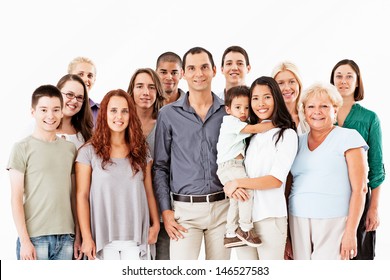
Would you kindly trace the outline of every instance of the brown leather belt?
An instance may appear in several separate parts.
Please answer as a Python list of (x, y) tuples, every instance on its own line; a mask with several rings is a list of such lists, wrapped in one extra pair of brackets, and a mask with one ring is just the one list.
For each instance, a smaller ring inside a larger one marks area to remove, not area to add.
[(186, 195), (176, 194), (172, 193), (172, 197), (174, 201), (187, 202), (196, 203), (213, 202), (220, 201), (226, 199), (226, 195), (223, 191), (222, 192), (214, 193), (206, 195)]

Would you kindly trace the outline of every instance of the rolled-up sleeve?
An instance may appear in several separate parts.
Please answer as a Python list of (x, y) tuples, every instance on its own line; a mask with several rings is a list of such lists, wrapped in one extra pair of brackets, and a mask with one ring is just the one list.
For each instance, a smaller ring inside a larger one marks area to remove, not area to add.
[(367, 143), (370, 148), (368, 151), (368, 157), (369, 171), (368, 176), (369, 182), (368, 184), (371, 189), (374, 189), (382, 184), (385, 179), (385, 171), (383, 162), (382, 141), (382, 133), (379, 119), (375, 114), (370, 127), (370, 132), (368, 136)]

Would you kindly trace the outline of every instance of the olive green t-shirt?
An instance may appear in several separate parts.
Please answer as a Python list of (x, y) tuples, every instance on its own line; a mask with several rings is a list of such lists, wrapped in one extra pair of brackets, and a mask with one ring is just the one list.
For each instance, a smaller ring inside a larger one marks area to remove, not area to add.
[(30, 237), (49, 235), (74, 233), (74, 224), (71, 206), (71, 178), (74, 171), (73, 167), (77, 151), (74, 144), (58, 137), (54, 142), (46, 142), (30, 136), (15, 144), (11, 153), (7, 169), (14, 169), (24, 173), (24, 209), (27, 228)]

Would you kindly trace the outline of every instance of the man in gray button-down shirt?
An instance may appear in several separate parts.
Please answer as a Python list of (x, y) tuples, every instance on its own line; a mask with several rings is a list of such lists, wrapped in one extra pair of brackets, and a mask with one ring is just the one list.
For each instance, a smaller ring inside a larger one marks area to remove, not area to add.
[(175, 201), (171, 205), (171, 193), (183, 195), (205, 195), (223, 191), (223, 187), (216, 174), (217, 167), (216, 160), (217, 154), (216, 147), (223, 116), (226, 114), (223, 101), (211, 92), (211, 82), (216, 73), (216, 68), (211, 53), (200, 47), (190, 49), (184, 56), (183, 61), (184, 77), (187, 81), (189, 91), (185, 96), (174, 103), (165, 106), (160, 110), (157, 122), (155, 144), (154, 167), (154, 185), (166, 231), (171, 238), (170, 253), (170, 259), (198, 259), (201, 245), (202, 238), (205, 239), (206, 259), (230, 259), (230, 251), (224, 248), (223, 241), (226, 223), (226, 216), (229, 203), (227, 199), (211, 202), (193, 203), (189, 202)]

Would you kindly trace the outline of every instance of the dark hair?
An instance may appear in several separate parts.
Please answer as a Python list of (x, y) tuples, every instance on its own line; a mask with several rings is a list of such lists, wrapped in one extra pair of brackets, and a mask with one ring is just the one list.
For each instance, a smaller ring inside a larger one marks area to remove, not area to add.
[(56, 87), (52, 85), (42, 85), (35, 89), (32, 95), (31, 102), (31, 107), (35, 109), (35, 108), (38, 103), (40, 98), (45, 97), (55, 98), (59, 98), (61, 105), (61, 110), (63, 107), (63, 98), (61, 93), (59, 89)]
[(182, 68), (182, 60), (179, 55), (176, 54), (176, 53), (168, 51), (161, 54), (157, 59), (156, 65), (156, 69), (159, 67), (160, 63), (165, 62), (173, 62), (179, 64), (180, 68)]
[(250, 90), (249, 87), (245, 86), (236, 86), (231, 88), (226, 92), (225, 97), (225, 106), (226, 106), (230, 107), (232, 102), (234, 98), (244, 96), (249, 98), (250, 94)]
[[(264, 85), (270, 87), (271, 94), (274, 100), (274, 109), (271, 118), (271, 120), (274, 126), (281, 129), (273, 136), (277, 136), (275, 146), (282, 136), (283, 138), (283, 134), (286, 129), (292, 129), (296, 130), (295, 124), (287, 108), (285, 103), (279, 86), (273, 78), (265, 76), (256, 79), (252, 84), (250, 88), (250, 100), (252, 100), (253, 91), (256, 86), (260, 85)], [(249, 111), (249, 116), (250, 124), (256, 124), (259, 120), (257, 116), (254, 112), (251, 105)]]
[(182, 60), (183, 64), (183, 70), (185, 71), (186, 62), (186, 58), (188, 55), (189, 54), (199, 54), (204, 52), (205, 53), (208, 55), (212, 68), (216, 67), (215, 66), (215, 65), (212, 54), (207, 50), (201, 47), (196, 47), (192, 48), (185, 53)]
[(146, 160), (148, 151), (147, 147), (147, 143), (142, 131), (141, 123), (137, 115), (135, 105), (133, 100), (128, 93), (120, 89), (109, 91), (104, 97), (100, 105), (100, 109), (97, 118), (95, 131), (90, 140), (91, 145), (93, 146), (96, 153), (102, 160), (102, 167), (104, 170), (106, 164), (113, 163), (110, 156), (111, 148), (111, 133), (107, 121), (107, 116), (108, 104), (111, 98), (115, 96), (121, 97), (126, 99), (129, 109), (129, 124), (125, 131), (125, 141), (128, 147), (129, 153), (127, 156), (132, 167), (134, 175), (140, 170), (141, 170), (145, 173), (147, 163)]
[(153, 111), (152, 118), (157, 120), (157, 116), (160, 109), (164, 104), (166, 97), (162, 86), (161, 81), (158, 75), (153, 69), (149, 68), (140, 68), (135, 71), (130, 80), (129, 86), (127, 92), (132, 98), (134, 102), (134, 96), (133, 94), (135, 85), (135, 81), (138, 75), (142, 73), (148, 74), (151, 78), (156, 88), (156, 99), (153, 105)]
[(74, 81), (79, 83), (83, 86), (84, 100), (82, 106), (79, 112), (72, 116), (71, 121), (72, 126), (76, 129), (77, 132), (80, 132), (86, 142), (91, 138), (93, 131), (93, 127), (94, 127), (92, 114), (91, 109), (89, 105), (89, 101), (88, 92), (84, 82), (78, 75), (71, 74), (67, 74), (60, 79), (57, 84), (57, 87), (60, 91), (68, 81)]
[(354, 100), (356, 101), (360, 101), (364, 99), (364, 88), (362, 79), (359, 67), (353, 60), (348, 59), (344, 59), (340, 61), (333, 67), (331, 74), (330, 80), (330, 84), (334, 85), (334, 75), (337, 68), (342, 65), (349, 65), (357, 75), (357, 87), (355, 88), (354, 95)]
[(246, 64), (246, 66), (250, 66), (249, 57), (245, 49), (239, 46), (229, 46), (224, 52), (222, 56), (222, 60), (221, 65), (223, 68), (224, 64), (226, 55), (231, 52), (236, 52), (242, 54), (244, 56)]

